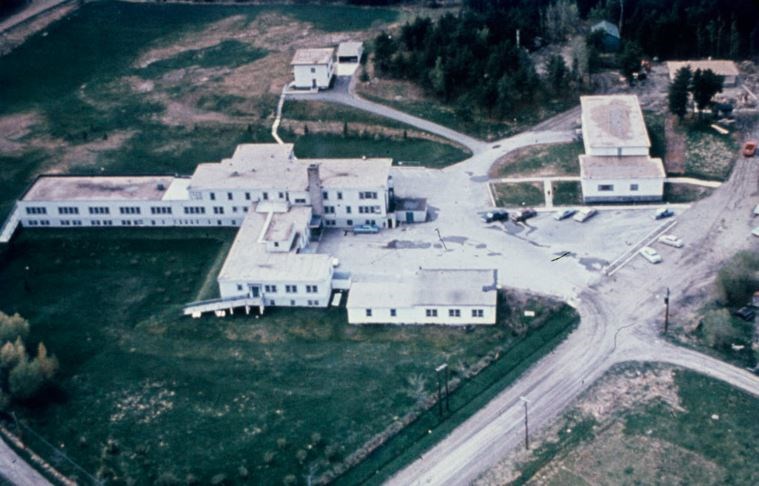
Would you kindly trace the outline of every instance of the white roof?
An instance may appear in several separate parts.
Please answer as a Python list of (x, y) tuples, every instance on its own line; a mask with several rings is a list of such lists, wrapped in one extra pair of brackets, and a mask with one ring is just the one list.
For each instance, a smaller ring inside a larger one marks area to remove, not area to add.
[(169, 176), (141, 176), (137, 177), (103, 176), (63, 176), (52, 175), (48, 176), (40, 176), (22, 198), (22, 201), (160, 201), (172, 183), (175, 179)]
[(355, 41), (347, 41), (339, 44), (337, 51), (337, 57), (360, 57), (363, 50), (363, 43)]
[(615, 179), (656, 179), (665, 177), (665, 170), (661, 159), (657, 158), (651, 158), (647, 156), (625, 156), (621, 157), (605, 156), (596, 156), (580, 155), (579, 158), (582, 179), (610, 180)]
[(302, 231), (307, 228), (312, 216), (312, 211), (311, 207), (298, 206), (292, 207), (289, 211), (281, 213), (273, 213), (274, 215), (271, 219), (263, 235), (263, 239), (267, 241), (287, 242), (292, 240), (293, 234), (298, 231)]
[(182, 178), (176, 178), (172, 181), (167, 190), (164, 194), (162, 199), (165, 201), (176, 200), (189, 200), (189, 196), (188, 189), (190, 183), (190, 179), (184, 177)]
[(332, 48), (307, 48), (303, 49), (298, 49), (295, 53), (290, 65), (313, 65), (328, 64), (334, 55), (336, 49)]
[(581, 96), (583, 134), (586, 144), (590, 147), (650, 147), (651, 145), (637, 96), (633, 95), (601, 95), (597, 96)]
[(728, 60), (689, 60), (687, 61), (668, 61), (667, 65), (669, 72), (670, 80), (674, 80), (677, 71), (684, 67), (689, 66), (692, 71), (701, 70), (712, 70), (715, 74), (723, 76), (739, 76), (739, 71), (735, 62)]
[(277, 253), (266, 252), (265, 238), (272, 221), (283, 216), (275, 213), (264, 214), (250, 211), (243, 221), (218, 277), (218, 281), (244, 281), (252, 283), (273, 282), (316, 282), (330, 279), (332, 269), (330, 256), (321, 254)]
[(497, 297), (497, 271), (493, 269), (422, 269), (409, 276), (384, 276), (364, 277), (364, 280), (353, 281), (349, 294), (347, 308), (405, 308), (421, 306), (495, 306)]
[(392, 158), (380, 158), (364, 159), (358, 158), (356, 159), (302, 159), (301, 162), (305, 164), (304, 167), (311, 164), (318, 164), (321, 183), (324, 188), (383, 188), (387, 186), (389, 172), (392, 165)]

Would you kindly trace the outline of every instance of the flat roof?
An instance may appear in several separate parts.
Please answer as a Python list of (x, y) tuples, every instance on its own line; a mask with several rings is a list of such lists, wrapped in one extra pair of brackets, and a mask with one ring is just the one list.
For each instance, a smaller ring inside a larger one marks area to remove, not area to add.
[(363, 49), (363, 43), (358, 41), (345, 41), (347, 42), (342, 42), (338, 45), (337, 52), (337, 57), (359, 57)]
[(620, 157), (580, 155), (579, 159), (582, 179), (610, 180), (613, 179), (654, 179), (663, 178), (666, 176), (662, 160), (658, 158), (651, 158), (647, 156), (626, 156)]
[(581, 96), (583, 135), (589, 147), (651, 147), (642, 112), (636, 95), (600, 95), (598, 96)]
[(367, 276), (351, 284), (347, 306), (351, 308), (402, 308), (422, 306), (495, 306), (497, 299), (497, 270), (491, 269), (420, 269), (412, 275), (404, 276)]
[(336, 49), (332, 48), (305, 48), (296, 50), (296, 51), (290, 65), (311, 65), (328, 64), (334, 55)]
[(173, 179), (167, 190), (164, 194), (162, 200), (166, 201), (177, 200), (189, 200), (189, 195), (188, 188), (190, 183), (190, 179), (186, 177), (178, 177)]
[(312, 211), (311, 207), (298, 206), (291, 207), (289, 211), (280, 213), (275, 213), (265, 231), (263, 239), (267, 241), (275, 241), (279, 242), (291, 240), (295, 232), (300, 228), (307, 228), (311, 219)]
[(395, 198), (396, 208), (399, 210), (417, 211), (422, 210), (426, 210), (427, 206), (427, 200), (424, 198)]
[(175, 179), (170, 176), (77, 176), (43, 175), (38, 178), (22, 198), (23, 201), (120, 201), (160, 201)]
[(357, 158), (353, 159), (304, 159), (300, 161), (306, 165), (318, 164), (321, 183), (324, 188), (377, 188), (387, 186), (388, 178), (392, 162), (391, 158)]
[(313, 282), (328, 279), (332, 268), (331, 257), (323, 254), (276, 253), (267, 252), (264, 240), (264, 233), (267, 229), (267, 219), (275, 220), (283, 215), (276, 213), (267, 214), (254, 212), (248, 212), (239, 230), (220, 272), (218, 277), (218, 281), (279, 282)]
[(739, 71), (735, 62), (728, 60), (687, 60), (685, 61), (668, 61), (667, 65), (669, 72), (670, 80), (674, 80), (677, 71), (684, 67), (689, 66), (694, 73), (698, 69), (703, 70), (710, 70), (719, 75), (726, 76), (739, 76)]

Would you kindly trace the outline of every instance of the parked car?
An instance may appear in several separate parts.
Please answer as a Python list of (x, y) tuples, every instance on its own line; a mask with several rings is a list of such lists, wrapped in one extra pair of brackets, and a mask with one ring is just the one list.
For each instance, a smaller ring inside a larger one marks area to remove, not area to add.
[(759, 216), (759, 204), (758, 204), (754, 207), (753, 211), (753, 215), (755, 216)]
[(353, 234), (374, 234), (379, 232), (380, 230), (378, 226), (371, 224), (366, 224), (362, 225), (358, 225), (353, 227)]
[(759, 227), (755, 227), (752, 231), (752, 235), (758, 237), (759, 237)]
[(671, 209), (667, 208), (660, 208), (655, 211), (654, 219), (658, 220), (673, 216), (675, 214), (674, 213)]
[(741, 308), (733, 311), (733, 315), (740, 318), (745, 321), (749, 321), (750, 322), (754, 320), (756, 313), (751, 307), (745, 306)]
[(498, 221), (507, 221), (509, 216), (508, 212), (504, 210), (496, 210), (485, 213), (481, 217), (484, 223), (492, 223)]
[(560, 221), (568, 218), (574, 215), (577, 211), (577, 209), (572, 208), (568, 208), (559, 211), (555, 213), (553, 217), (554, 217), (555, 220)]
[(512, 218), (515, 223), (523, 222), (530, 218), (537, 216), (537, 212), (531, 208), (526, 208), (517, 211), (512, 214)]
[(753, 157), (757, 151), (757, 147), (759, 144), (756, 140), (749, 140), (744, 144), (743, 151), (743, 156), (746, 157)]
[(582, 223), (594, 216), (597, 212), (597, 210), (593, 208), (582, 208), (574, 214), (574, 221)]
[(666, 234), (668, 235), (663, 235), (659, 237), (658, 241), (666, 245), (678, 248), (682, 248), (684, 245), (683, 241), (679, 238), (670, 234)]
[(662, 259), (661, 256), (653, 248), (646, 246), (639, 250), (640, 255), (644, 257), (648, 261), (653, 264), (661, 263)]

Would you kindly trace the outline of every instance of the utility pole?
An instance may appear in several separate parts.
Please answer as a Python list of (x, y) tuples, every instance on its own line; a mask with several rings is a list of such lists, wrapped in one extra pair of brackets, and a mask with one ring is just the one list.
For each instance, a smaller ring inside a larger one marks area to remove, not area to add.
[(667, 286), (664, 300), (665, 306), (665, 311), (664, 330), (664, 334), (668, 334), (669, 318), (669, 302), (670, 290)]
[(525, 397), (521, 395), (520, 399), (523, 403), (524, 407), (524, 412), (525, 434), (525, 449), (529, 451), (529, 438), (528, 415), (528, 408), (529, 400)]
[(443, 414), (442, 388), (441, 373), (445, 371), (445, 397), (446, 403), (445, 407), (446, 411), (450, 411), (449, 402), (448, 368), (447, 363), (444, 363), (436, 368), (435, 370), (437, 378), (438, 390), (438, 405), (439, 415), (442, 416)]
[(435, 228), (435, 230), (440, 241), (444, 249), (447, 251), (447, 248), (443, 239), (442, 240), (441, 234), (439, 230), (439, 228)]

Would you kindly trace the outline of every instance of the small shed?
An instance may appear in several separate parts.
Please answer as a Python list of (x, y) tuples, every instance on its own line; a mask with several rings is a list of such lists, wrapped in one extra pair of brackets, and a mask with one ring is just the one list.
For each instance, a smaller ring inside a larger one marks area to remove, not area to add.
[(399, 223), (404, 223), (408, 224), (425, 222), (427, 217), (427, 200), (424, 198), (396, 198), (395, 203), (396, 221)]
[(602, 44), (605, 50), (610, 51), (616, 51), (620, 48), (621, 40), (619, 29), (618, 27), (609, 21), (604, 20), (591, 27), (591, 33), (602, 32)]
[(347, 41), (339, 44), (337, 51), (338, 62), (343, 63), (354, 64), (359, 63), (363, 54), (363, 43), (356, 41)]

